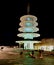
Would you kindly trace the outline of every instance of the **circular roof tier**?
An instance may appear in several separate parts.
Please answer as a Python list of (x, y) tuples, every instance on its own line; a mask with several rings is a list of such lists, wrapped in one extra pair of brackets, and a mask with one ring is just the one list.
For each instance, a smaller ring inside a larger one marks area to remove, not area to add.
[(20, 22), (19, 25), (25, 27), (23, 26), (27, 27), (31, 27), (34, 26), (34, 27), (38, 26), (38, 23), (34, 21), (22, 21), (24, 22)]
[(21, 34), (17, 34), (17, 36), (22, 37), (25, 39), (33, 39), (35, 37), (39, 37), (41, 35), (37, 33), (19, 33)]
[(20, 43), (21, 44), (26, 43), (24, 44), (29, 43), (41, 43), (41, 41), (36, 40), (38, 41), (26, 41), (20, 40), (22, 41), (16, 41), (16, 43)]
[(19, 18), (21, 19), (19, 20), (24, 21), (37, 21), (37, 17), (33, 15), (25, 15)]
[(20, 32), (35, 32), (39, 31), (39, 28), (35, 27), (22, 27), (18, 29)]

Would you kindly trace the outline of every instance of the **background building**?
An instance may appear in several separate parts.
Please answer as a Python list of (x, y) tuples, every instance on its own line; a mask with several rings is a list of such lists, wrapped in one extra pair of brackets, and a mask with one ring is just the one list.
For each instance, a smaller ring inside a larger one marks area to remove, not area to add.
[(50, 51), (54, 50), (54, 39), (50, 38), (51, 39), (42, 39), (41, 41), (41, 45), (40, 43), (38, 44), (34, 44), (35, 51), (36, 50), (37, 50), (41, 49), (45, 51)]

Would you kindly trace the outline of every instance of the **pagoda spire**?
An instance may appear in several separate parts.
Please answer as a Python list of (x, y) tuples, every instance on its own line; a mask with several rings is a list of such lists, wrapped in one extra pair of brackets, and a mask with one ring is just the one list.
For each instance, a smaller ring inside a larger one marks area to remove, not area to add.
[(30, 4), (28, 2), (27, 9), (27, 14), (31, 13), (30, 12)]

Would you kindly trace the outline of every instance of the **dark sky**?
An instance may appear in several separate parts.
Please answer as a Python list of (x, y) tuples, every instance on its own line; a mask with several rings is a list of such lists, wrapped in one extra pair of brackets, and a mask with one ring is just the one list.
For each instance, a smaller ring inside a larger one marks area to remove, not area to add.
[(21, 16), (28, 14), (27, 13), (27, 4), (30, 3), (30, 14), (33, 15), (37, 16), (38, 17), (38, 21), (37, 21), (39, 24), (39, 26), (38, 26), (40, 30), (38, 33), (39, 33), (42, 35), (38, 38), (34, 38), (34, 40), (38, 40), (36, 39), (40, 40), (44, 38), (54, 38), (54, 17), (53, 19), (54, 15), (54, 9), (53, 11), (54, 7), (54, 6), (53, 2), (49, 1), (50, 2), (44, 1), (40, 2), (42, 1), (30, 0), (19, 0), (17, 1), (2, 1), (0, 7), (0, 12), (1, 10), (0, 15), (0, 19), (1, 17), (0, 22), (0, 45), (15, 45), (15, 41), (17, 40), (21, 40), (24, 38), (19, 38), (17, 37), (17, 33), (19, 33), (18, 28), (20, 27), (19, 24), (20, 20), (19, 20)]

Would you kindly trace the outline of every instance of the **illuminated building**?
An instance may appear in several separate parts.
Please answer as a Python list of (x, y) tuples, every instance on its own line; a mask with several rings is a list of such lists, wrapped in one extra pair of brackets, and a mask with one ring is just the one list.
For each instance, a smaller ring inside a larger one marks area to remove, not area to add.
[(19, 37), (21, 37), (25, 39), (21, 41), (17, 41), (15, 42), (20, 44), (24, 43), (24, 49), (34, 49), (34, 43), (40, 43), (40, 41), (34, 40), (36, 41), (31, 41), (34, 39), (32, 38), (39, 37), (41, 35), (37, 33), (39, 30), (38, 26), (37, 28), (38, 24), (37, 21), (37, 17), (33, 15), (27, 14), (29, 15), (25, 15), (21, 17), (20, 16), (20, 21), (22, 21), (18, 24), (21, 26), (18, 30), (20, 31), (20, 33), (16, 35)]
[(54, 39), (52, 38), (48, 39), (43, 39), (41, 40), (41, 44), (39, 43), (40, 44), (35, 44), (34, 47), (35, 50), (37, 50), (41, 49), (45, 51), (50, 51), (54, 50)]

